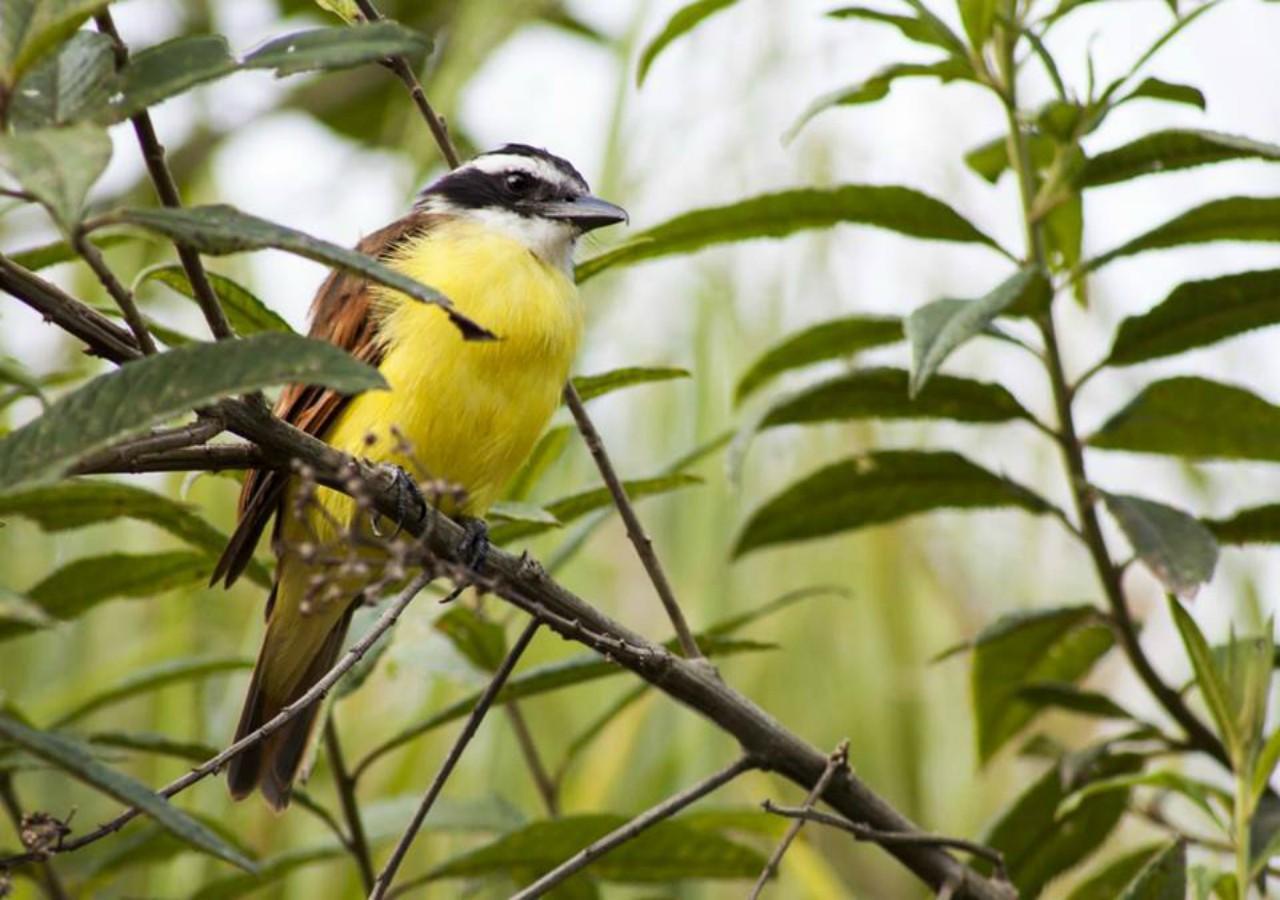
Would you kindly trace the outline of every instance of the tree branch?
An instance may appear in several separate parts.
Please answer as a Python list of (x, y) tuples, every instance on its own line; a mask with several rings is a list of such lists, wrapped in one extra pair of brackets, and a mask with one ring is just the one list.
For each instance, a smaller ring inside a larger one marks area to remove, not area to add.
[(531, 732), (518, 703), (513, 700), (507, 700), (504, 707), (535, 786), (550, 817), (558, 818), (560, 814), (557, 786), (548, 773), (538, 751)]
[(616, 847), (634, 838), (647, 829), (694, 803), (745, 772), (757, 766), (749, 756), (743, 756), (730, 765), (681, 792), (670, 797), (584, 848), (563, 863), (512, 896), (511, 900), (532, 900), (543, 895)]
[[(805, 824), (806, 819), (798, 816), (788, 829), (766, 863), (749, 896), (749, 900), (758, 900), (769, 878), (776, 874), (782, 858)], [(847, 766), (849, 743), (848, 739), (843, 739), (828, 758), (826, 767), (821, 776), (804, 800), (801, 809), (809, 811), (823, 794), (837, 770)]]
[(323, 737), (326, 753), (333, 771), (335, 786), (347, 825), (347, 837), (348, 849), (356, 861), (364, 890), (367, 894), (372, 889), (374, 882), (373, 862), (355, 794), (355, 784), (346, 767), (337, 730), (334, 725), (331, 708), (323, 727)]
[(71, 240), (72, 245), (78, 254), (85, 260), (100, 282), (115, 301), (143, 353), (149, 355), (157, 353), (157, 347), (137, 306), (133, 294), (119, 281), (106, 263), (101, 251), (85, 237), (83, 232), (77, 229)]
[[(179, 190), (165, 159), (164, 147), (159, 140), (148, 111), (144, 109), (130, 119), (140, 146), (145, 163), (161, 203), (166, 207), (177, 208), (183, 206)], [(175, 241), (177, 254), (198, 303), (214, 337), (220, 340), (235, 337), (217, 296), (210, 283), (198, 253)], [(120, 69), (128, 62), (128, 50), (116, 29), (109, 10), (105, 7), (93, 16), (97, 29), (112, 40), (116, 68)]]
[(137, 461), (153, 458), (168, 451), (190, 448), (194, 445), (202, 444), (223, 431), (225, 426), (217, 417), (202, 417), (189, 425), (166, 429), (157, 429), (148, 434), (118, 444), (87, 456), (73, 467), (68, 474), (83, 474), (118, 471), (139, 471), (133, 467)]
[(406, 829), (368, 895), (369, 900), (380, 900), (384, 898), (403, 860), (435, 801), (494, 700), (521, 656), (542, 624), (539, 618), (533, 617), (506, 655), (455, 741)]

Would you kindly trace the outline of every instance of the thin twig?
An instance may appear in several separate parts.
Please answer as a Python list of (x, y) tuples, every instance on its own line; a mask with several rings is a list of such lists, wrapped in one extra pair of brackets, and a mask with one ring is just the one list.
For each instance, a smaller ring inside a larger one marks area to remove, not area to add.
[[(388, 66), (407, 87), (415, 104), (426, 122), (449, 168), (457, 168), (460, 163), (460, 158), (451, 140), (444, 120), (431, 106), (420, 83), (406, 58), (396, 54), (388, 59)], [(363, 18), (370, 22), (377, 22), (383, 18), (381, 14), (370, 0), (355, 0)]]
[[(303, 695), (257, 729), (207, 761), (158, 791), (159, 796), (169, 798), (218, 771), (230, 760), (278, 730), (303, 711), (322, 700), (337, 682), (364, 656), (372, 645), (390, 628), (413, 599), (435, 576), (430, 572), (424, 572), (416, 577), (390, 604), (365, 635), (348, 650), (321, 679)], [(113, 819), (91, 832), (58, 846), (57, 853), (74, 851), (117, 831), (141, 812), (137, 807), (130, 807)], [(0, 859), (0, 867), (8, 867), (26, 859), (12, 858)]]
[(540, 619), (532, 618), (511, 648), (480, 698), (437, 773), (410, 822), (368, 895), (370, 900), (379, 900), (385, 896), (403, 860), (435, 801), (487, 712), (523, 653), (542, 624)]
[[(148, 111), (144, 109), (130, 118), (147, 168), (159, 199), (166, 208), (181, 208), (182, 202), (178, 187), (166, 162), (164, 148), (159, 140)], [(219, 300), (210, 283), (198, 253), (176, 241), (175, 248), (196, 300), (214, 337), (220, 340), (235, 337)], [(128, 60), (128, 50), (117, 30), (109, 10), (104, 8), (93, 16), (98, 30), (112, 40), (116, 69), (123, 68)]]
[(670, 797), (584, 848), (563, 863), (512, 896), (511, 900), (532, 900), (543, 895), (616, 847), (634, 838), (647, 829), (694, 803), (749, 770), (757, 767), (757, 763), (749, 756), (743, 756), (730, 765), (681, 792)]
[[(26, 822), (22, 807), (9, 772), (0, 772), (0, 805), (5, 809), (21, 842)], [(38, 864), (45, 894), (52, 900), (68, 900), (68, 895), (50, 860), (39, 854)], [(0, 874), (8, 867), (0, 866)]]
[(135, 462), (168, 451), (188, 448), (201, 444), (220, 433), (225, 427), (219, 419), (211, 416), (183, 426), (166, 429), (159, 429), (140, 437), (128, 440), (85, 457), (71, 470), (71, 474), (81, 474), (117, 471), (137, 471), (129, 466)]
[[(764, 866), (749, 895), (749, 900), (758, 900), (770, 878), (776, 875), (781, 860), (805, 824), (805, 818), (797, 818), (790, 826)], [(828, 758), (826, 767), (821, 776), (805, 798), (801, 808), (806, 811), (811, 810), (824, 794), (837, 770), (846, 767), (848, 762), (849, 740), (846, 738), (840, 742)]]
[(136, 455), (124, 454), (92, 464), (81, 463), (73, 470), (78, 474), (131, 473), (186, 471), (205, 471), (212, 472), (258, 468), (288, 468), (287, 463), (269, 460), (258, 447), (251, 444), (238, 443), (210, 444)]
[(7, 197), (25, 202), (32, 203), (36, 202), (36, 197), (32, 194), (24, 190), (11, 188), (0, 187), (0, 196)]
[(843, 830), (851, 834), (859, 841), (876, 843), (883, 846), (900, 845), (929, 846), (949, 848), (963, 851), (986, 860), (992, 864), (998, 882), (1008, 886), (1009, 882), (1002, 854), (995, 849), (964, 839), (915, 831), (909, 832), (882, 831), (846, 819), (809, 808), (797, 807), (780, 807), (767, 800), (762, 804), (764, 811), (784, 817), (823, 824)]
[(100, 250), (86, 238), (82, 231), (77, 230), (72, 239), (72, 246), (89, 266), (103, 286), (115, 301), (144, 354), (149, 355), (157, 353), (157, 347), (139, 310), (132, 292), (120, 282), (107, 264)]
[(509, 700), (503, 705), (517, 739), (518, 744), (536, 788), (550, 817), (558, 818), (560, 814), (556, 785), (545, 768), (531, 732), (518, 703), (514, 700)]
[(565, 401), (623, 520), (627, 534), (655, 588), (672, 624), (683, 653), (687, 658), (697, 660), (704, 659), (653, 547), (652, 542), (639, 519), (598, 433), (572, 383), (567, 383), (564, 390)]
[(326, 753), (333, 771), (335, 785), (347, 825), (348, 847), (357, 864), (363, 887), (366, 893), (372, 890), (374, 879), (373, 862), (355, 794), (355, 784), (348, 772), (341, 748), (340, 740), (333, 722), (332, 709), (323, 725), (323, 737)]

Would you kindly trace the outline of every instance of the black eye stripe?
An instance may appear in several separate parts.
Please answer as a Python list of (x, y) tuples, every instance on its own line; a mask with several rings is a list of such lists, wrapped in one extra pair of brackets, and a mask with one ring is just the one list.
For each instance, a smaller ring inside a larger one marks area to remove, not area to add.
[[(466, 209), (491, 208), (504, 208), (518, 213), (522, 211), (521, 204), (531, 201), (560, 199), (573, 193), (559, 183), (553, 183), (525, 170), (515, 169), (491, 172), (465, 167), (444, 177), (433, 184), (422, 194), (420, 202), (439, 196), (453, 206)], [(515, 186), (510, 183), (513, 178), (527, 183)]]

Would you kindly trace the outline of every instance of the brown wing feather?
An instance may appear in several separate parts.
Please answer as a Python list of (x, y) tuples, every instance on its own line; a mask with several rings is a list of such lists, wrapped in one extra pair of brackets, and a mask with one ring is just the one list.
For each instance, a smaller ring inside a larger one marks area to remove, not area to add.
[[(380, 365), (382, 353), (371, 313), (372, 292), (367, 279), (341, 271), (333, 271), (321, 286), (312, 303), (309, 336), (336, 344), (370, 365)], [(240, 496), (237, 526), (214, 570), (210, 584), (223, 580), (228, 588), (248, 566), (265, 526), (282, 504), (289, 474), (278, 470), (250, 470), (246, 476)], [(286, 387), (274, 407), (275, 415), (303, 431), (322, 439), (350, 397), (326, 388), (297, 384)], [(385, 258), (404, 240), (431, 228), (434, 217), (415, 212), (364, 238), (355, 249), (374, 258)]]

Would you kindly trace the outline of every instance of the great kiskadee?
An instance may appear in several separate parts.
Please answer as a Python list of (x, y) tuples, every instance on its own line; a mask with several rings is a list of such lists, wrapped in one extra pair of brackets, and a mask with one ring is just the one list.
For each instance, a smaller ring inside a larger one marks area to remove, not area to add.
[[(420, 470), (465, 492), (451, 513), (478, 520), (501, 494), (557, 408), (582, 332), (582, 316), (572, 272), (574, 244), (585, 231), (627, 220), (623, 209), (591, 195), (585, 179), (567, 160), (524, 144), (507, 144), (442, 176), (423, 191), (410, 214), (365, 238), (356, 248), (449, 297), (459, 311), (497, 335), (497, 341), (466, 341), (441, 310), (344, 272), (330, 274), (312, 303), (310, 336), (334, 343), (379, 369), (390, 389), (348, 397), (320, 387), (290, 386), (274, 408), (281, 418), (354, 456)], [(298, 480), (278, 471), (252, 471), (242, 487), (238, 525), (213, 575), (230, 585), (250, 561), (267, 522), (276, 515), (273, 544), (278, 561), (266, 611), (265, 634), (237, 730), (236, 740), (257, 729), (321, 678), (336, 660), (361, 591), (357, 584), (339, 602), (311, 603), (318, 569), (297, 550), (305, 542), (325, 544), (356, 525), (357, 508), (346, 495), (320, 488), (309, 510), (293, 502)], [(277, 811), (286, 805), (317, 714), (318, 704), (228, 763), (231, 794), (240, 799), (258, 788)]]

